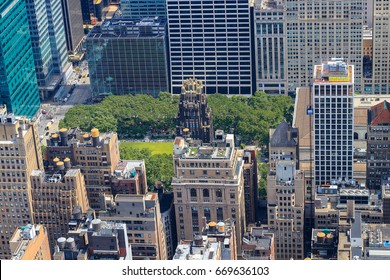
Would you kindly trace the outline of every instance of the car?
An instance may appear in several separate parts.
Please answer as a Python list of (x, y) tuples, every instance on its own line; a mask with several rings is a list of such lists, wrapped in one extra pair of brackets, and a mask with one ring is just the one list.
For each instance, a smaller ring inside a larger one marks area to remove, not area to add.
[(71, 95), (72, 94), (68, 94), (66, 98), (69, 98)]
[(66, 103), (68, 100), (68, 98), (64, 98), (63, 102)]
[(49, 137), (50, 132), (49, 131), (45, 133), (46, 138), (48, 135)]

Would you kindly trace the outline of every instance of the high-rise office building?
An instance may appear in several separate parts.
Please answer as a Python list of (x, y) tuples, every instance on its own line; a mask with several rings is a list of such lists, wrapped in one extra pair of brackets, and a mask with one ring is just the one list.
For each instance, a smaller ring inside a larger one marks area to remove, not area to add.
[(195, 234), (201, 234), (204, 216), (207, 222), (222, 222), (228, 219), (235, 221), (238, 253), (240, 256), (242, 239), (245, 228), (245, 218), (244, 187), (243, 168), (244, 164), (243, 155), (243, 151), (239, 150), (234, 147), (234, 138), (232, 134), (223, 135), (225, 134), (218, 134), (214, 142), (213, 146), (208, 146), (186, 143), (183, 138), (177, 137), (174, 143), (174, 176), (172, 181), (178, 238), (178, 240), (192, 240)]
[(177, 0), (167, 0), (170, 60), (170, 71), (171, 83), (170, 92), (180, 95), (183, 81), (189, 78), (195, 78), (203, 81), (206, 95), (215, 93), (251, 95), (255, 90), (255, 78), (253, 78), (253, 64), (251, 52), (251, 30), (252, 24), (248, 0), (210, 1), (201, 1), (189, 0), (186, 5)]
[(136, 18), (155, 17), (157, 16), (162, 17), (166, 17), (166, 0), (120, 0), (120, 5), (123, 17), (130, 18)]
[(324, 0), (292, 0), (286, 1), (287, 19), (287, 57), (288, 89), (290, 93), (294, 93), (297, 87), (311, 86), (312, 81), (313, 66), (321, 63), (332, 58), (342, 58), (349, 64), (355, 66), (355, 90), (361, 91), (363, 60), (362, 55), (363, 39), (362, 41), (364, 18), (363, 4), (364, 0), (336, 0), (332, 1)]
[(68, 52), (73, 53), (80, 51), (83, 42), (84, 34), (82, 12), (80, 0), (61, 0), (62, 10), (64, 22), (66, 37), (66, 41)]
[(5, 107), (0, 107), (0, 179), (2, 183), (0, 191), (0, 203), (2, 215), (0, 217), (0, 225), (3, 232), (0, 237), (1, 244), (0, 249), (0, 259), (10, 258), (11, 254), (8, 242), (17, 227), (26, 224), (33, 223), (33, 219), (31, 211), (31, 183), (29, 179), (31, 172), (35, 169), (42, 169), (43, 165), (38, 130), (38, 124), (20, 117), (16, 117), (12, 114), (7, 114)]
[(256, 70), (256, 89), (271, 94), (287, 94), (287, 48), (286, 25), (286, 11), (283, 5), (278, 6), (276, 1), (272, 0), (256, 0), (254, 9), (255, 27)]
[(79, 206), (84, 213), (89, 207), (83, 174), (82, 176), (80, 169), (70, 169), (61, 161), (57, 163), (56, 170), (52, 172), (47, 172), (40, 170), (34, 170), (31, 174), (30, 178), (31, 184), (32, 212), (34, 221), (38, 221), (47, 228), (48, 232), (50, 247), (53, 252), (58, 238), (68, 233), (68, 224), (71, 218), (74, 207)]
[(384, 0), (372, 0), (373, 4), (372, 25), (372, 48), (373, 52), (372, 57), (372, 80), (367, 80), (365, 86), (365, 92), (375, 94), (390, 94), (390, 75), (388, 71), (388, 68), (390, 64), (390, 55), (389, 51), (390, 43), (389, 35), (390, 35), (389, 25), (390, 23), (389, 18), (388, 1)]
[(380, 190), (383, 183), (386, 182), (390, 182), (390, 162), (389, 164), (390, 156), (390, 102), (384, 101), (372, 107), (368, 114), (369, 121), (368, 125), (367, 138), (367, 171), (366, 175), (367, 179), (367, 188)]
[(168, 91), (168, 60), (166, 46), (166, 19), (158, 18), (132, 19), (114, 18), (106, 21), (101, 25), (94, 27), (88, 35), (86, 41), (86, 46), (88, 54), (88, 61), (92, 92), (94, 93), (94, 97), (103, 96), (111, 94), (137, 94), (141, 93), (150, 94), (156, 96), (162, 91)]
[(111, 194), (111, 186), (110, 177), (113, 173), (119, 161), (119, 153), (118, 138), (116, 133), (108, 133), (100, 135), (99, 130), (95, 128), (89, 133), (83, 132), (77, 128), (67, 129), (63, 128), (57, 133), (53, 133), (48, 141), (46, 153), (47, 155), (46, 167), (56, 167), (57, 162), (61, 161), (74, 167), (80, 168), (85, 180), (90, 207), (96, 210), (101, 208), (104, 203), (103, 193)]
[(48, 22), (49, 34), (50, 41), (52, 54), (54, 73), (61, 76), (63, 79), (67, 80), (72, 73), (72, 69), (71, 65), (68, 61), (66, 35), (65, 31), (64, 18), (62, 12), (62, 6), (60, 1), (56, 0), (46, 0), (46, 6)]
[(6, 104), (9, 111), (21, 116), (33, 117), (39, 108), (40, 102), (36, 72), (34, 62), (34, 55), (31, 41), (26, 4), (24, 0), (13, 1), (9, 0), (5, 0), (0, 3), (0, 35), (0, 43), (2, 46), (0, 50), (0, 105)]
[(15, 231), (9, 242), (11, 250), (12, 256), (12, 260), (51, 260), (51, 256), (49, 243), (48, 238), (48, 233), (45, 227), (41, 225), (37, 225), (27, 224), (27, 225), (18, 227)]
[(182, 92), (180, 95), (179, 110), (177, 120), (177, 136), (188, 137), (194, 140), (200, 140), (204, 143), (211, 143), (213, 140), (213, 134), (212, 115), (211, 110), (207, 103), (207, 97), (205, 93), (203, 93), (203, 83), (195, 79), (188, 79), (183, 83)]
[(314, 80), (312, 90), (313, 95), (314, 123), (314, 155), (315, 185), (330, 184), (334, 181), (347, 181), (353, 179), (353, 145), (354, 113), (353, 109), (354, 87), (354, 66), (339, 60), (335, 59), (333, 60), (324, 62), (320, 65), (316, 65), (314, 69)]
[[(29, 25), (34, 57), (35, 66), (39, 90), (41, 99), (45, 99), (54, 94), (61, 86), (62, 79), (66, 77), (66, 73), (69, 67), (67, 63), (67, 54), (65, 42), (65, 33), (63, 27), (62, 13), (58, 14), (59, 9), (53, 11), (53, 6), (55, 5), (59, 6), (60, 3), (55, 4), (50, 1), (40, 0), (36, 0), (32, 1), (26, 1)], [(53, 25), (53, 12), (55, 13), (55, 17), (61, 16), (56, 21), (56, 26)], [(58, 39), (62, 40), (63, 44), (54, 44)], [(63, 28), (59, 29), (59, 25)], [(56, 30), (52, 30), (55, 26)]]

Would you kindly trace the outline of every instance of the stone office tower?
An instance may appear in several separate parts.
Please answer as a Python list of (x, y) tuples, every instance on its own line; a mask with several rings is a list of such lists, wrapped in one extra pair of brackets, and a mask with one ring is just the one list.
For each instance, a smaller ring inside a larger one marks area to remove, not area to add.
[(207, 98), (205, 93), (203, 93), (203, 82), (195, 79), (188, 79), (184, 81), (182, 88), (182, 92), (180, 96), (179, 111), (177, 121), (177, 136), (189, 137), (195, 140), (200, 140), (204, 143), (211, 143), (213, 140), (213, 131), (211, 109), (207, 103)]

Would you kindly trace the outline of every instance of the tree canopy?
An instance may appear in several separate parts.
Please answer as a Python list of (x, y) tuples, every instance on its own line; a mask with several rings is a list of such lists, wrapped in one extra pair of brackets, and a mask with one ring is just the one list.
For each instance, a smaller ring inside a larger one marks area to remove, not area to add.
[[(178, 107), (178, 96), (163, 91), (157, 98), (147, 95), (119, 95), (106, 97), (101, 103), (93, 105), (77, 105), (69, 110), (60, 124), (61, 127), (69, 127), (78, 126), (86, 132), (96, 126), (101, 132), (116, 131), (121, 139), (132, 138), (142, 138), (148, 134), (158, 137), (174, 137)], [(268, 95), (263, 92), (257, 92), (251, 97), (234, 96), (230, 97), (220, 94), (208, 95), (208, 101), (212, 111), (214, 122), (214, 129), (221, 129), (229, 133), (240, 135), (243, 143), (263, 145), (268, 143), (269, 127), (275, 127), (284, 119), (290, 123), (292, 119), (293, 106), (291, 97), (283, 95), (279, 96)]]

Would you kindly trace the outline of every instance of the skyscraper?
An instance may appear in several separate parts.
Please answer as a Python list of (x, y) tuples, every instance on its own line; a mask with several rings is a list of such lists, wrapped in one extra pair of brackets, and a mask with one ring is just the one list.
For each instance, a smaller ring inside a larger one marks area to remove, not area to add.
[[(59, 2), (40, 0), (26, 1), (28, 16), (28, 20), (30, 31), (34, 57), (35, 66), (40, 95), (41, 99), (45, 99), (54, 94), (60, 88), (62, 79), (67, 77), (66, 72), (70, 66), (67, 62), (67, 53), (65, 41), (65, 32), (63, 26), (63, 20)], [(53, 24), (53, 12), (55, 22)], [(56, 42), (61, 40), (62, 44)]]
[(28, 178), (34, 169), (43, 169), (42, 157), (38, 131), (38, 124), (20, 117), (16, 117), (12, 114), (7, 114), (6, 107), (0, 107), (0, 137), (0, 179), (2, 183), (0, 194), (1, 199), (0, 203), (2, 215), (0, 217), (0, 225), (3, 232), (0, 236), (0, 259), (10, 258), (11, 254), (8, 242), (16, 228), (19, 226), (33, 223), (33, 219), (31, 209), (31, 182)]
[(16, 115), (31, 117), (35, 115), (40, 105), (39, 93), (34, 62), (34, 58), (28, 22), (28, 18), (25, 0), (6, 0), (0, 2), (0, 42), (1, 46), (0, 53), (0, 105), (6, 104), (8, 110)]
[(180, 96), (179, 109), (177, 121), (177, 136), (189, 137), (194, 140), (200, 140), (204, 143), (211, 143), (213, 140), (213, 131), (211, 110), (207, 103), (207, 96), (203, 92), (203, 85), (201, 81), (192, 79), (188, 79), (183, 83), (182, 92)]
[(174, 94), (180, 94), (183, 80), (190, 78), (195, 78), (203, 81), (205, 93), (210, 94), (218, 93), (225, 94), (240, 94), (251, 95), (255, 90), (255, 80), (252, 76), (251, 33), (251, 21), (249, 0), (207, 1), (201, 1), (189, 0), (186, 5), (177, 0), (167, 0), (168, 25), (169, 33), (171, 91)]
[(353, 126), (354, 120), (353, 109), (354, 87), (354, 66), (339, 60), (335, 59), (315, 66), (314, 73), (314, 80), (312, 89), (313, 93), (314, 117), (314, 137), (315, 185), (330, 184), (334, 181), (347, 181), (353, 179)]
[(130, 18), (136, 18), (155, 17), (157, 16), (162, 17), (166, 17), (166, 0), (120, 0), (120, 5), (123, 17)]
[(205, 222), (215, 222), (213, 223), (223, 222), (228, 219), (235, 221), (238, 253), (240, 256), (242, 239), (245, 228), (244, 178), (243, 171), (244, 162), (243, 157), (243, 151), (239, 150), (234, 147), (234, 138), (232, 134), (224, 135), (222, 131), (216, 135), (213, 146), (206, 146), (187, 143), (180, 137), (176, 137), (174, 144), (174, 176), (172, 182), (178, 238), (178, 240), (192, 240), (195, 235), (200, 235)]
[(54, 73), (59, 74), (65, 79), (68, 79), (72, 73), (72, 69), (71, 65), (68, 61), (67, 50), (66, 35), (65, 31), (64, 18), (62, 13), (62, 9), (61, 2), (57, 0), (46, 0), (46, 6), (48, 21), (49, 34), (52, 54), (53, 62)]
[(88, 54), (88, 62), (91, 82), (91, 86), (94, 97), (103, 96), (111, 94), (138, 94), (142, 93), (156, 96), (162, 91), (168, 91), (168, 60), (166, 48), (166, 20), (159, 18), (131, 19), (113, 18), (104, 22), (101, 26), (95, 26), (88, 35), (86, 41), (86, 46)]
[(390, 74), (388, 70), (390, 65), (390, 52), (389, 54), (390, 41), (389, 37), (390, 33), (389, 24), (390, 24), (389, 17), (389, 12), (388, 8), (389, 2), (385, 0), (373, 0), (372, 29), (373, 35), (372, 45), (373, 54), (372, 69), (372, 80), (368, 80), (365, 88), (366, 93), (381, 94), (390, 94)]
[(74, 53), (79, 51), (81, 47), (84, 36), (83, 22), (82, 15), (81, 4), (80, 0), (61, 0), (62, 10), (64, 22), (66, 37), (66, 41), (68, 52)]
[(361, 88), (363, 61), (362, 54), (364, 14), (363, 5), (364, 0), (336, 0), (332, 1), (324, 0), (292, 0), (285, 1), (287, 13), (287, 57), (288, 89), (291, 94), (298, 87), (310, 86), (312, 81), (313, 66), (321, 63), (332, 58), (343, 58), (347, 63), (355, 66), (355, 89), (360, 92)]
[(277, 5), (276, 1), (272, 0), (256, 0), (254, 12), (255, 24), (256, 73), (257, 74), (256, 85), (256, 89), (271, 94), (287, 94), (287, 54), (286, 21), (286, 12), (283, 5)]

